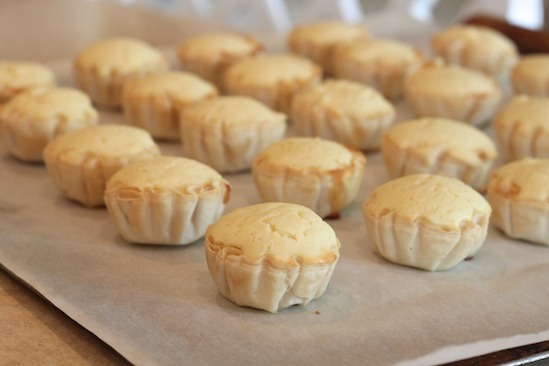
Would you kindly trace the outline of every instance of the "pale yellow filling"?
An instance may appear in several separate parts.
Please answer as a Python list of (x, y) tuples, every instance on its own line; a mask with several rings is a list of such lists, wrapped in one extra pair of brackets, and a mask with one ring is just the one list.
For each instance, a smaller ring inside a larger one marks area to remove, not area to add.
[(390, 181), (376, 188), (367, 204), (368, 211), (378, 219), (387, 214), (394, 214), (398, 219), (411, 223), (420, 220), (425, 220), (429, 223), (448, 229), (459, 229), (463, 223), (467, 223), (474, 219), (477, 214), (490, 215), (491, 208), (487, 201), (476, 191), (464, 183), (456, 179), (437, 175), (421, 174), (407, 176)]
[(378, 92), (374, 89), (365, 85), (355, 82), (343, 80), (329, 80), (307, 91), (300, 93), (297, 98), (301, 102), (307, 102), (313, 106), (324, 106), (327, 110), (340, 111), (345, 111), (344, 114), (353, 118), (359, 119), (370, 118), (394, 114), (394, 107)]
[(145, 150), (157, 150), (158, 148), (147, 131), (136, 127), (121, 125), (108, 125), (107, 124), (85, 128), (61, 135), (48, 144), (46, 148), (51, 156), (57, 156), (62, 153), (65, 158), (71, 156), (75, 159), (80, 159), (88, 155), (108, 157), (116, 157), (136, 154)]
[(439, 118), (424, 118), (415, 120), (410, 120), (394, 126), (387, 131), (384, 137), (394, 144), (398, 149), (412, 152), (423, 157), (427, 164), (433, 164), (441, 154), (445, 154), (458, 160), (473, 166), (477, 166), (485, 161), (496, 157), (497, 151), (494, 143), (488, 136), (476, 128), (462, 122)]
[(249, 97), (235, 96), (226, 96), (200, 102), (189, 107), (182, 113), (186, 123), (210, 124), (239, 125), (255, 124), (274, 121), (276, 122), (285, 123), (286, 117), (284, 114), (275, 112), (259, 102)]
[(176, 100), (186, 101), (204, 97), (204, 96), (217, 94), (217, 90), (213, 85), (190, 73), (184, 72), (177, 72), (174, 71), (148, 75), (131, 81), (125, 85), (125, 92), (145, 97), (150, 96), (164, 96)]
[(296, 41), (309, 41), (318, 44), (331, 44), (335, 42), (350, 40), (357, 38), (366, 38), (368, 34), (367, 30), (363, 27), (338, 21), (324, 21), (322, 22), (312, 23), (295, 28), (291, 35)]
[(109, 185), (118, 184), (129, 188), (134, 187), (141, 190), (146, 189), (150, 189), (156, 191), (189, 190), (196, 186), (203, 186), (222, 179), (221, 175), (208, 166), (191, 159), (165, 156), (160, 156), (134, 162), (130, 165), (118, 171), (111, 179)]
[(69, 120), (83, 118), (92, 118), (98, 114), (93, 107), (88, 96), (79, 90), (68, 88), (42, 88), (31, 90), (20, 94), (5, 105), (2, 111), (2, 115), (6, 116), (12, 113), (17, 114), (19, 118), (23, 117), (29, 119), (48, 120), (51, 118), (57, 118)]
[(239, 34), (223, 32), (217, 32), (215, 33), (204, 34), (189, 39), (180, 45), (180, 49), (187, 55), (192, 58), (195, 57), (202, 57), (210, 59), (222, 58), (224, 55), (246, 55), (258, 48), (258, 43), (253, 41), (249, 38)]
[(496, 189), (497, 191), (510, 198), (518, 200), (526, 200), (547, 201), (549, 197), (549, 159), (539, 159), (527, 158), (504, 165), (494, 172), (490, 185)]
[(415, 49), (407, 44), (398, 41), (386, 39), (373, 39), (366, 42), (358, 41), (352, 43), (344, 46), (346, 56), (355, 59), (364, 61), (381, 60), (390, 64), (401, 62), (414, 62), (420, 59), (419, 54)]
[(307, 59), (301, 57), (288, 54), (272, 54), (268, 55), (262, 55), (252, 58), (244, 59), (231, 66), (227, 72), (227, 79), (234, 83), (237, 82), (241, 85), (272, 85), (283, 81), (308, 80), (315, 75), (315, 65)]
[(257, 156), (256, 160), (264, 164), (275, 166), (280, 166), (302, 171), (315, 169), (322, 170), (333, 170), (348, 166), (352, 164), (354, 156), (351, 151), (340, 144), (331, 141), (318, 138), (298, 137), (284, 139), (272, 144)]
[(128, 38), (113, 38), (100, 41), (89, 46), (76, 56), (76, 62), (79, 66), (85, 69), (93, 69), (97, 74), (106, 76), (113, 72), (132, 72), (136, 70), (140, 70), (144, 65), (154, 65), (167, 63), (164, 56), (158, 51), (146, 43), (136, 39)]
[(495, 82), (482, 74), (459, 66), (451, 65), (430, 65), (422, 68), (410, 76), (407, 82), (407, 87), (410, 92), (416, 91), (428, 94), (452, 94), (456, 95), (463, 94), (475, 94), (481, 96), (490, 95), (500, 92)]

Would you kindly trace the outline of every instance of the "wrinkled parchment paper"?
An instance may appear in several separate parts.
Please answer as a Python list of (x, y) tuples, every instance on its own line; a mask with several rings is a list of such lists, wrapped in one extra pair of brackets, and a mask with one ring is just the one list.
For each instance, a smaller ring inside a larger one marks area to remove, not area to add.
[[(343, 211), (340, 220), (329, 220), (342, 243), (340, 259), (325, 295), (306, 306), (293, 307), (276, 314), (234, 305), (218, 294), (206, 267), (202, 239), (186, 247), (150, 246), (128, 244), (119, 236), (106, 210), (86, 208), (62, 198), (42, 165), (23, 164), (8, 156), (0, 146), (0, 264), (133, 363), (141, 365), (192, 365), (294, 364), (311, 365), (344, 364), (377, 365), (386, 364), (423, 365), (450, 361), (498, 350), (549, 339), (549, 250), (545, 247), (508, 239), (492, 227), (486, 242), (475, 258), (445, 272), (432, 273), (392, 264), (377, 256), (368, 240), (360, 205), (376, 186), (388, 180), (378, 153), (369, 155), (363, 186), (354, 202)], [(241, 206), (260, 202), (249, 173), (225, 175), (232, 186), (232, 197), (226, 212)], [(52, 64), (62, 85), (72, 85), (69, 60)], [(103, 110), (101, 123), (122, 122), (121, 113)], [(180, 145), (162, 144), (164, 154), (182, 155)], [(406, 106), (399, 107), (399, 119), (407, 117)]]

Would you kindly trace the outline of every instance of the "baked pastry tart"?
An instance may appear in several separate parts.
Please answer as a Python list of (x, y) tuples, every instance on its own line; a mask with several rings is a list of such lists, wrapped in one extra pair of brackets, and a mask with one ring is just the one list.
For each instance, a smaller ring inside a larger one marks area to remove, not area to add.
[(542, 245), (549, 246), (549, 203), (547, 199), (549, 192), (549, 159), (542, 159), (526, 158), (511, 162), (501, 167), (494, 172), (490, 180), (487, 191), (487, 197), (494, 211), (493, 216), (493, 223), (509, 237), (524, 240)]
[(490, 172), (498, 156), (496, 146), (489, 136), (477, 128), (462, 122), (448, 119), (424, 117), (419, 119), (404, 121), (395, 125), (387, 130), (382, 139), (381, 146), (382, 157), (386, 168), (392, 178), (396, 178), (406, 175), (422, 173), (438, 174), (459, 179), (479, 191), (483, 191)]
[(104, 194), (106, 183), (114, 173), (123, 167), (136, 160), (144, 159), (160, 155), (160, 150), (148, 132), (142, 129), (131, 126), (108, 124), (100, 124), (100, 125), (84, 128), (57, 136), (47, 144), (44, 150), (44, 161), (48, 172), (53, 181), (59, 188), (65, 197), (89, 207), (104, 206)]
[(391, 262), (430, 271), (437, 271), (450, 269), (465, 259), (474, 256), (484, 243), (492, 210), (487, 201), (478, 192), (459, 180), (438, 175), (422, 174), (414, 174), (395, 179), (377, 187), (363, 205), (364, 215), (370, 242), (381, 256)]
[(338, 143), (318, 138), (295, 137), (285, 139), (274, 143), (257, 155), (252, 164), (252, 173), (256, 187), (264, 202), (273, 201), (289, 202), (306, 206), (322, 217), (339, 217), (341, 211), (354, 200), (361, 186), (363, 180), (366, 157), (359, 151), (350, 149)]
[(223, 216), (207, 229), (205, 237), (205, 252), (209, 272), (221, 295), (238, 305), (262, 309), (273, 313), (294, 305), (305, 305), (324, 294), (339, 258), (340, 243), (333, 229), (315, 213), (304, 206), (288, 203), (271, 202), (239, 208)]

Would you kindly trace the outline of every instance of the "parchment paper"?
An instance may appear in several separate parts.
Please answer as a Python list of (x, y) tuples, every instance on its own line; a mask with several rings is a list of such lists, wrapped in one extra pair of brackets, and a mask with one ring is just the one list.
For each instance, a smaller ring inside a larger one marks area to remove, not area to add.
[[(23, 164), (12, 158), (0, 147), (0, 264), (136, 365), (226, 365), (271, 364), (422, 365), (450, 361), (501, 349), (549, 339), (549, 250), (545, 247), (508, 239), (492, 227), (486, 243), (473, 260), (463, 262), (449, 271), (432, 273), (391, 264), (375, 254), (366, 234), (360, 205), (375, 187), (388, 179), (378, 154), (369, 154), (363, 187), (354, 202), (342, 212), (342, 219), (329, 221), (342, 242), (341, 257), (326, 293), (308, 305), (290, 308), (277, 314), (236, 306), (219, 295), (206, 267), (202, 239), (186, 247), (151, 246), (127, 244), (118, 234), (106, 210), (86, 208), (62, 198), (42, 165)], [(239, 206), (260, 202), (249, 173), (225, 175), (232, 186), (232, 196), (226, 213)], [(62, 85), (72, 85), (69, 61), (52, 64)], [(102, 112), (102, 123), (122, 121), (120, 112)], [(180, 145), (162, 144), (164, 154), (182, 155)], [(399, 119), (407, 117), (406, 106), (399, 105)]]

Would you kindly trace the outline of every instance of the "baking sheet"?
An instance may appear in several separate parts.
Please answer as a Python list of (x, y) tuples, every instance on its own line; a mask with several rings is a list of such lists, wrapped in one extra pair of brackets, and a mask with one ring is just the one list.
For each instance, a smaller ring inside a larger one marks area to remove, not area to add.
[[(368, 241), (360, 205), (375, 187), (388, 179), (378, 154), (369, 154), (364, 183), (356, 199), (342, 214), (341, 219), (330, 221), (342, 243), (340, 259), (325, 295), (306, 306), (292, 307), (277, 314), (236, 306), (219, 295), (206, 267), (202, 239), (186, 247), (147, 246), (127, 244), (118, 234), (105, 209), (88, 209), (62, 198), (42, 165), (23, 164), (8, 156), (0, 146), (0, 264), (132, 362), (139, 365), (214, 364), (234, 365), (249, 364), (431, 364), (450, 361), (496, 350), (549, 339), (549, 289), (549, 252), (547, 248), (505, 238), (499, 231), (491, 227), (487, 242), (473, 260), (463, 262), (449, 271), (432, 273), (391, 264), (378, 256)], [(232, 186), (232, 196), (226, 212), (241, 206), (260, 202), (249, 173), (225, 175)], [(50, 65), (56, 72), (62, 85), (72, 85), (69, 61), (65, 60)], [(122, 123), (120, 113), (103, 111), (102, 123)], [(166, 155), (182, 155), (180, 145), (173, 143), (160, 146)], [(399, 105), (399, 119), (409, 116), (405, 106)], [(164, 49), (173, 58), (173, 49)]]

